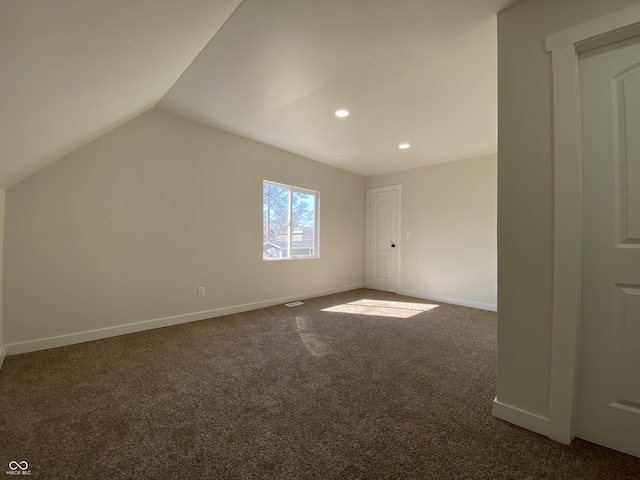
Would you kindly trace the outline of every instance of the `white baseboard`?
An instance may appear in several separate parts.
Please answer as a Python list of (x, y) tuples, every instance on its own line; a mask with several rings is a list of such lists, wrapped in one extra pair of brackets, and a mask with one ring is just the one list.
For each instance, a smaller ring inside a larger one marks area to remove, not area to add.
[(493, 403), (492, 415), (497, 418), (545, 436), (549, 436), (550, 423), (548, 418), (499, 402), (496, 396)]
[(2, 366), (7, 353), (6, 349), (4, 345), (0, 345), (0, 371), (2, 368)]
[(221, 308), (205, 311), (186, 314), (149, 320), (128, 324), (58, 336), (20, 342), (7, 345), (0, 351), (4, 353), (6, 347), (6, 355), (13, 355), (82, 343), (127, 334), (218, 317), (282, 304), (296, 300), (300, 300), (328, 295), (363, 288), (365, 284), (355, 284), (326, 290), (309, 292), (302, 294)]
[(399, 290), (398, 294), (419, 298), (436, 302), (446, 303), (461, 306), (490, 311), (497, 312), (497, 305), (468, 300), (444, 297), (406, 290)]

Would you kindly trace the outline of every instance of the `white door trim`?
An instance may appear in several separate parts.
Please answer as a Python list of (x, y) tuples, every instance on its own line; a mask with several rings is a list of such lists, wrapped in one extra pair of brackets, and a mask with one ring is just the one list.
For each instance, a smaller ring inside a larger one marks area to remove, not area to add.
[(366, 265), (366, 276), (365, 283), (368, 288), (368, 280), (370, 272), (370, 243), (369, 239), (370, 233), (370, 214), (369, 203), (371, 194), (379, 193), (389, 191), (397, 191), (397, 197), (396, 233), (397, 237), (396, 242), (396, 292), (401, 291), (401, 252), (402, 248), (401, 233), (402, 194), (402, 184), (393, 185), (366, 189)]
[(552, 71), (554, 137), (553, 151), (554, 171), (554, 226), (553, 293), (549, 414), (546, 436), (564, 443), (570, 443), (573, 438), (574, 417), (576, 397), (578, 337), (581, 273), (581, 153), (579, 89), (577, 62), (580, 53), (640, 35), (640, 4), (546, 37), (546, 50), (551, 53)]

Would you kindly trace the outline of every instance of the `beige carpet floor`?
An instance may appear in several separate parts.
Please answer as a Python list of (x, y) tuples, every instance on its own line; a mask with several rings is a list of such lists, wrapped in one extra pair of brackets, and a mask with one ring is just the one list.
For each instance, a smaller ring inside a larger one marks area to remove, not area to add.
[(32, 478), (53, 479), (630, 479), (640, 479), (640, 459), (578, 440), (568, 447), (491, 417), (496, 378), (496, 314), (444, 304), (434, 307), (430, 302), (369, 290), (358, 290), (305, 301), (298, 307), (281, 306), (61, 348), (7, 357), (0, 373), (0, 459), (6, 472), (10, 462), (27, 461)]

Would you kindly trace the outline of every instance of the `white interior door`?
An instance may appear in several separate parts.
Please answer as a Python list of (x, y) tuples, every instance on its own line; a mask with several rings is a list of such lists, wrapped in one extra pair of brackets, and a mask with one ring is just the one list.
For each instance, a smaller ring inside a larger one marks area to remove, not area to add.
[(378, 189), (367, 192), (368, 219), (367, 252), (367, 288), (393, 292), (397, 292), (397, 257), (398, 247), (397, 243), (398, 195), (399, 190), (395, 189), (380, 191)]
[(575, 436), (640, 457), (640, 39), (635, 39), (584, 54), (579, 59), (580, 98), (582, 141), (583, 183), (581, 308)]

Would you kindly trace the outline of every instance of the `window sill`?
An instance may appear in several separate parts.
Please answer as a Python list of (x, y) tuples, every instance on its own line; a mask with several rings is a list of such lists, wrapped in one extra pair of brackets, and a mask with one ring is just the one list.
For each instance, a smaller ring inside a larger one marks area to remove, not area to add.
[(263, 256), (263, 261), (270, 262), (284, 261), (301, 260), (311, 260), (318, 259), (321, 257), (317, 256), (310, 256), (306, 257), (284, 257), (264, 258)]

